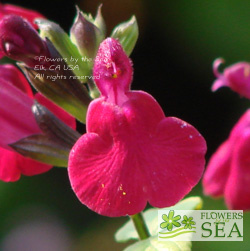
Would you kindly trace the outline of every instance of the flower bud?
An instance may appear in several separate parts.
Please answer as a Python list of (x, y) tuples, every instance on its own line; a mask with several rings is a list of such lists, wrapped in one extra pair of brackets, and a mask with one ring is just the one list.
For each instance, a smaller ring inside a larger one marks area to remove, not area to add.
[(90, 70), (88, 67), (87, 62), (81, 59), (82, 57), (79, 52), (77, 48), (71, 41), (69, 37), (65, 31), (57, 24), (53, 22), (47, 20), (41, 19), (36, 19), (36, 23), (38, 24), (40, 31), (40, 35), (43, 39), (47, 38), (52, 42), (56, 49), (68, 65), (71, 65), (75, 74), (78, 76), (89, 76), (90, 74)]
[(223, 63), (224, 63), (224, 59), (216, 59), (213, 65), (213, 69), (214, 73), (217, 78), (217, 80), (213, 83), (212, 90), (213, 91), (215, 91), (221, 87), (226, 86), (230, 88), (242, 96), (247, 98), (250, 99), (250, 63), (246, 62), (240, 62), (226, 68), (222, 74), (218, 71), (219, 66)]
[(130, 20), (126, 22), (124, 22), (115, 27), (111, 35), (112, 38), (118, 39), (127, 55), (129, 56), (132, 52), (135, 46), (136, 42), (137, 41), (139, 32), (138, 27), (137, 21), (135, 17), (136, 16), (132, 16)]
[[(72, 41), (75, 43), (82, 56), (86, 56), (86, 57), (91, 60), (89, 61), (91, 66), (93, 65), (93, 59), (95, 56), (99, 46), (100, 42), (104, 39), (104, 35), (102, 32), (94, 23), (95, 22), (91, 16), (88, 16), (80, 11), (81, 10), (77, 9), (77, 16), (73, 25), (70, 32)], [(97, 24), (101, 21), (97, 20)], [(99, 18), (100, 20), (100, 15)]]
[(45, 43), (39, 36), (37, 32), (31, 25), (29, 22), (18, 16), (14, 15), (8, 15), (3, 18), (0, 22), (0, 51), (6, 56), (10, 58), (15, 60), (22, 61), (30, 67), (34, 67), (37, 64), (41, 65), (42, 64), (46, 65), (48, 64), (42, 61), (38, 61), (38, 56), (42, 56), (41, 55), (49, 57), (49, 53), (47, 47)]
[(106, 31), (106, 25), (101, 12), (102, 5), (103, 4), (99, 5), (96, 16), (94, 22), (95, 25), (101, 30), (104, 37), (105, 37)]

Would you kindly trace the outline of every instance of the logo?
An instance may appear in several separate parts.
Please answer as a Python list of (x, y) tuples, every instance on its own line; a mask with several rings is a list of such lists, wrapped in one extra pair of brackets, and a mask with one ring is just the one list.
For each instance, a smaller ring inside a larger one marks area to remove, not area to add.
[(158, 240), (161, 241), (243, 241), (243, 211), (239, 210), (158, 210)]

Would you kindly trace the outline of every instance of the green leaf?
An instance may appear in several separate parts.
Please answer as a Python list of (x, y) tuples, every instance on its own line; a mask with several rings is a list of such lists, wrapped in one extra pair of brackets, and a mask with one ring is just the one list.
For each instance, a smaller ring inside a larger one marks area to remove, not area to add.
[(30, 68), (22, 64), (17, 64), (22, 70), (29, 81), (36, 90), (41, 93), (80, 121), (85, 123), (86, 117), (87, 108), (92, 99), (89, 95), (87, 89), (77, 78), (71, 70), (64, 70), (67, 66), (63, 59), (50, 41), (46, 40), (47, 45), (50, 52), (51, 58), (60, 61), (55, 61), (58, 68), (57, 70), (49, 70)]
[(111, 35), (112, 38), (118, 39), (127, 55), (129, 56), (132, 52), (134, 48), (138, 38), (139, 32), (137, 21), (134, 15), (133, 17), (132, 15), (131, 19), (116, 26), (113, 31)]
[(165, 250), (174, 251), (191, 251), (192, 243), (188, 241), (181, 241), (177, 242), (171, 241), (158, 241), (158, 237), (154, 236), (156, 237), (151, 237), (145, 240), (140, 241), (135, 243), (124, 249), (124, 251), (161, 251)]
[[(130, 220), (118, 230), (115, 235), (115, 238), (117, 242), (125, 242), (131, 239), (139, 239), (138, 235), (131, 220)], [(197, 210), (201, 209), (202, 205), (202, 199), (197, 196), (193, 196), (195, 197), (190, 197), (181, 201), (175, 205), (171, 207), (167, 208), (163, 208), (163, 209), (170, 210)], [(149, 230), (151, 236), (157, 235), (158, 231), (158, 208), (153, 208), (146, 210), (143, 215)]]

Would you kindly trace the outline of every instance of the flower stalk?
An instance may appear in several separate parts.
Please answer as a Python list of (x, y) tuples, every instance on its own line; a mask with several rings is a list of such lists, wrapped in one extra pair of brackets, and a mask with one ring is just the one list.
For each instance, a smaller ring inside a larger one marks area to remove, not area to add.
[(150, 234), (144, 219), (142, 213), (140, 213), (130, 216), (131, 220), (132, 220), (136, 230), (140, 239), (141, 240), (142, 240), (146, 239), (150, 237)]

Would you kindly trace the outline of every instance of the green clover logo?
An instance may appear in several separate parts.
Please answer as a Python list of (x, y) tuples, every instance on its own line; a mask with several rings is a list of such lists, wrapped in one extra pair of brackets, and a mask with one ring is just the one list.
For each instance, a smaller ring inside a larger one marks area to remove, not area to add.
[(174, 212), (175, 211), (171, 210), (168, 215), (168, 216), (165, 214), (162, 215), (162, 219), (166, 222), (162, 222), (160, 225), (160, 226), (162, 229), (166, 228), (169, 230), (167, 231), (172, 231), (173, 227), (174, 224), (175, 227), (179, 227), (182, 225), (177, 221), (181, 219), (181, 217), (182, 216), (178, 215), (174, 217)]
[(180, 223), (185, 224), (184, 229), (188, 229), (186, 228), (192, 229), (193, 227), (191, 226), (197, 224), (193, 221), (193, 217), (189, 217), (189, 219), (185, 214), (183, 217), (184, 220)]

